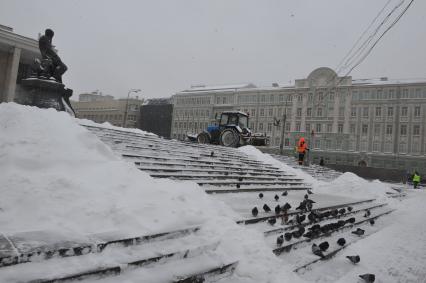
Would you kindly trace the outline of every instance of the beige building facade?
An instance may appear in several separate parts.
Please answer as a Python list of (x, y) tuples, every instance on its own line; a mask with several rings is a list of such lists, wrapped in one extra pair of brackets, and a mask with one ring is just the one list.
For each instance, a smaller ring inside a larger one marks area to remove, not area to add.
[(19, 89), (21, 79), (27, 77), (30, 73), (30, 69), (35, 57), (40, 57), (40, 54), (37, 40), (19, 35), (19, 34), (14, 33), (12, 28), (0, 25), (0, 102), (11, 102), (16, 101), (16, 94)]
[[(76, 113), (76, 117), (79, 118), (91, 120), (98, 123), (108, 122), (115, 126), (133, 128), (139, 128), (138, 122), (140, 117), (140, 108), (144, 101), (140, 99), (133, 98), (116, 100), (111, 96), (106, 96), (94, 93), (90, 94), (81, 94), (79, 97), (79, 101), (70, 101)], [(125, 110), (127, 105), (127, 111)]]
[[(310, 73), (307, 78), (295, 80), (295, 85), (283, 86), (274, 85), (266, 88), (258, 88), (251, 84), (243, 85), (215, 87), (197, 86), (173, 95), (172, 137), (183, 140), (187, 133), (197, 133), (205, 129), (208, 124), (214, 123), (215, 116), (226, 110), (240, 110), (250, 114), (250, 127), (253, 131), (265, 133), (271, 138), (270, 148), (277, 148), (280, 144), (284, 113), (287, 119), (284, 128), (284, 145), (289, 154), (293, 151), (298, 139), (302, 136), (308, 139), (309, 147), (315, 152), (314, 158), (324, 157), (326, 162), (335, 164), (364, 165), (383, 168), (416, 169), (424, 172), (426, 167), (426, 80), (396, 81), (385, 78), (361, 80), (354, 80), (350, 77), (340, 77), (330, 68), (318, 68)], [(280, 123), (276, 127), (278, 119)]]

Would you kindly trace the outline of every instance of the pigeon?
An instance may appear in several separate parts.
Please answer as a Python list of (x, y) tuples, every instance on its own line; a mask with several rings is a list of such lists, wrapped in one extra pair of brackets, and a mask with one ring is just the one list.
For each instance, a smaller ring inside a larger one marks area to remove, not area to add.
[(360, 261), (360, 256), (358, 255), (354, 255), (356, 256), (346, 256), (346, 258), (347, 258), (354, 264), (359, 263)]
[(320, 248), (314, 243), (312, 246), (312, 250), (313, 254), (314, 254), (323, 258), (324, 256), (324, 255)]
[(303, 234), (302, 232), (301, 234), (299, 230), (295, 231), (293, 231), (292, 234), (293, 238), (300, 238)]
[(300, 202), (299, 206), (295, 208), (297, 209), (295, 210), (302, 210), (302, 211), (306, 210), (306, 203), (304, 202)]
[(242, 182), (243, 181), (243, 177), (240, 177), (239, 176), (238, 181)]
[(285, 204), (284, 205), (282, 208), (283, 211), (289, 210), (291, 207), (291, 206), (288, 202)]
[(329, 243), (326, 241), (321, 243), (317, 246), (321, 249), (321, 251), (325, 252), (329, 247)]
[(268, 223), (273, 226), (276, 222), (276, 218), (270, 218), (272, 219), (268, 219)]
[(340, 246), (344, 246), (346, 244), (346, 240), (344, 238), (340, 238), (337, 240), (337, 244)]
[(276, 241), (278, 246), (281, 246), (283, 244), (284, 240), (284, 235), (280, 235), (279, 238), (278, 236)]
[(347, 221), (341, 220), (340, 219), (337, 223), (338, 228), (339, 227), (341, 227), (345, 226), (346, 222)]
[(345, 214), (346, 210), (347, 209), (343, 208), (338, 211), (340, 215), (341, 213), (341, 215)]
[(339, 210), (335, 209), (334, 210), (333, 209), (331, 213), (332, 215), (332, 216), (336, 217), (338, 215), (338, 211)]
[(347, 223), (351, 223), (351, 224), (355, 223), (356, 219), (355, 221), (355, 217), (352, 217), (346, 220)]
[(300, 224), (306, 219), (306, 215), (296, 215), (296, 222)]
[(356, 231), (352, 231), (352, 235), (353, 234), (360, 236), (364, 235), (365, 230), (364, 230), (360, 228), (359, 227)]
[(353, 207), (350, 206), (346, 209), (350, 212), (353, 210)]
[(261, 200), (263, 197), (263, 193), (259, 193), (259, 195), (258, 195)]
[(305, 194), (304, 197), (304, 199), (308, 199), (309, 198), (308, 194)]
[(373, 283), (375, 280), (375, 275), (373, 274), (363, 274), (358, 276), (363, 279), (365, 282), (369, 283)]
[(239, 188), (240, 188), (240, 184), (236, 184), (236, 187)]
[(270, 207), (266, 204), (264, 204), (263, 208), (265, 212), (270, 212), (271, 211)]
[(214, 157), (214, 151), (211, 151), (210, 156), (213, 157)]
[(277, 202), (279, 200), (279, 196), (276, 194), (274, 197), (274, 198)]
[(309, 231), (307, 232), (302, 236), (308, 238), (312, 238), (314, 236), (312, 231)]
[(371, 214), (370, 210), (367, 209), (364, 215), (364, 217), (369, 217)]
[(281, 208), (280, 205), (277, 205), (275, 208), (275, 213), (278, 214), (281, 212)]
[(369, 223), (373, 226), (375, 223), (374, 219), (370, 219)]
[(290, 241), (292, 238), (292, 233), (288, 232), (284, 234), (284, 237), (286, 241)]
[(254, 207), (252, 210), (252, 214), (255, 218), (258, 214), (258, 210), (257, 207)]
[(308, 214), (308, 220), (311, 222), (315, 222), (316, 218), (316, 214), (314, 212), (310, 212), (312, 213)]
[(307, 193), (309, 194), (313, 194), (312, 191), (311, 192), (308, 188)]
[(285, 190), (282, 194), (282, 196), (287, 196), (288, 194), (287, 190), (286, 192)]

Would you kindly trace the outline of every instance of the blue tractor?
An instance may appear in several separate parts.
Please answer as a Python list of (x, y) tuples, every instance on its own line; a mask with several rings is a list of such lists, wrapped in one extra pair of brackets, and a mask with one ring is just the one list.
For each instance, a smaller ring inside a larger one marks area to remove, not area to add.
[(208, 126), (206, 130), (195, 136), (188, 135), (189, 140), (196, 141), (203, 144), (219, 144), (228, 147), (236, 147), (250, 144), (255, 145), (266, 145), (267, 141), (266, 135), (253, 135), (248, 126), (249, 119), (247, 114), (239, 111), (228, 111), (222, 113), (218, 122), (218, 125), (214, 125)]

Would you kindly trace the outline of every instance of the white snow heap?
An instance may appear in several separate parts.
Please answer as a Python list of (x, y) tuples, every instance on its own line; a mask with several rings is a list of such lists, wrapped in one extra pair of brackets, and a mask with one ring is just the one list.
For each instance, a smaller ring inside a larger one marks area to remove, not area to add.
[(131, 164), (124, 161), (116, 155), (95, 136), (79, 124), (79, 120), (71, 118), (68, 114), (51, 109), (42, 109), (10, 103), (2, 103), (0, 109), (0, 225), (4, 234), (8, 235), (19, 232), (41, 230), (59, 234), (85, 235), (107, 231), (119, 231), (133, 236), (173, 230), (201, 224), (200, 237), (205, 237), (206, 241), (220, 240), (217, 250), (224, 262), (238, 259), (239, 264), (234, 276), (244, 282), (287, 282), (298, 282), (299, 278), (275, 256), (264, 240), (262, 233), (235, 224), (235, 219), (239, 217), (227, 205), (207, 195), (196, 183), (154, 179)]

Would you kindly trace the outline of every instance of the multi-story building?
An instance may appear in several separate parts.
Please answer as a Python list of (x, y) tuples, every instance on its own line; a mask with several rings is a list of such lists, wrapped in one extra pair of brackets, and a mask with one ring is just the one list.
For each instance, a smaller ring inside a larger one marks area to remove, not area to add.
[[(137, 98), (121, 99), (116, 100), (111, 96), (105, 96), (100, 94), (92, 93), (89, 100), (87, 94), (80, 95), (79, 98), (84, 100), (74, 101), (70, 101), (76, 113), (76, 118), (82, 118), (91, 120), (98, 123), (108, 122), (113, 125), (123, 127), (138, 128), (138, 122), (140, 118), (140, 108), (143, 103), (143, 100)], [(127, 105), (127, 111), (125, 110)]]
[(321, 156), (329, 163), (355, 165), (365, 165), (374, 167), (404, 169), (410, 170), (414, 168), (426, 173), (426, 80), (390, 80), (386, 78), (359, 80), (354, 80), (350, 77), (338, 77), (334, 71), (328, 68), (318, 68), (309, 74), (308, 78), (296, 80), (294, 85), (282, 86), (275, 85), (265, 88), (259, 88), (251, 84), (225, 87), (211, 87), (197, 86), (173, 95), (173, 103), (172, 138), (184, 139), (187, 133), (196, 133), (206, 128), (208, 123), (213, 123), (216, 115), (225, 110), (240, 110), (250, 114), (250, 128), (256, 132), (265, 132), (271, 139), (271, 148), (278, 147), (281, 141), (281, 133), (284, 128), (284, 146), (286, 151), (291, 152), (302, 135), (307, 139), (314, 161)]
[(31, 71), (31, 67), (35, 58), (40, 58), (40, 54), (37, 40), (19, 35), (19, 34), (14, 33), (12, 28), (0, 25), (0, 102), (20, 102), (19, 92), (20, 84), (21, 79), (28, 77)]

